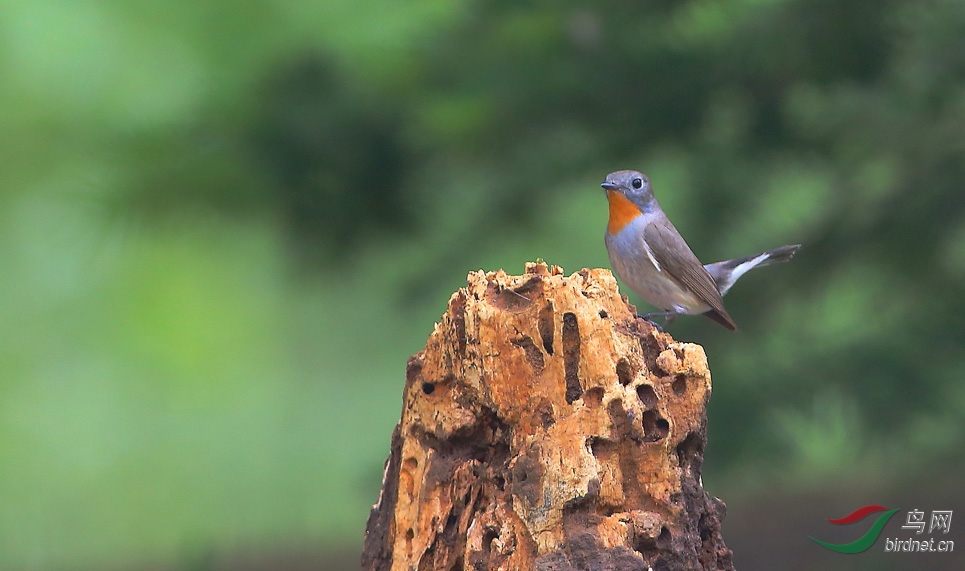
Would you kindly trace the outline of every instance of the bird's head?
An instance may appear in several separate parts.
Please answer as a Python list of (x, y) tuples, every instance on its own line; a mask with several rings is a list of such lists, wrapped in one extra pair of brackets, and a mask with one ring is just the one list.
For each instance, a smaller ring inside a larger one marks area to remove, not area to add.
[(606, 193), (609, 204), (609, 214), (608, 233), (616, 234), (637, 217), (646, 212), (650, 212), (655, 203), (649, 179), (643, 174), (637, 171), (629, 170), (621, 170), (609, 174), (601, 185)]

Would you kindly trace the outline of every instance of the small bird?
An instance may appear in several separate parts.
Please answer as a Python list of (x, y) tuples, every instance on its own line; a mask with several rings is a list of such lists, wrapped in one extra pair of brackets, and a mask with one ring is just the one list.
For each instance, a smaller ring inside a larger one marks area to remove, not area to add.
[(646, 319), (663, 316), (668, 325), (680, 314), (702, 314), (731, 330), (736, 330), (737, 326), (724, 307), (722, 298), (739, 278), (752, 269), (790, 260), (799, 248), (800, 244), (782, 246), (756, 255), (704, 265), (699, 260), (660, 207), (654, 196), (649, 179), (639, 171), (623, 170), (610, 173), (603, 184), (609, 204), (609, 218), (605, 241), (612, 267), (617, 276), (646, 301), (664, 311), (640, 315)]

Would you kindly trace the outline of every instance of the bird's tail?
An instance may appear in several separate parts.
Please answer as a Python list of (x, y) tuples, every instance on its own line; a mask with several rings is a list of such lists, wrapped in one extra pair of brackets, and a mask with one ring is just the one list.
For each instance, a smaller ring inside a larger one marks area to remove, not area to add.
[(739, 278), (752, 269), (788, 261), (793, 257), (801, 245), (797, 244), (779, 247), (753, 256), (751, 256), (704, 265), (716, 282), (721, 295), (725, 294)]
[(799, 243), (794, 245), (787, 245), (770, 250), (764, 253), (767, 257), (762, 261), (755, 266), (757, 267), (763, 267), (778, 263), (786, 262), (793, 258), (796, 253), (801, 246)]

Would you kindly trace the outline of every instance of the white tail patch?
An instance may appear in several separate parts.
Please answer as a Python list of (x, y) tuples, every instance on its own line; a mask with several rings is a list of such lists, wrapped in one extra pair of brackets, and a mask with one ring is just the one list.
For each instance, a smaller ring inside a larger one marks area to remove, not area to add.
[(735, 282), (746, 273), (766, 260), (771, 256), (765, 252), (752, 259), (737, 265), (732, 271), (729, 276), (726, 284), (722, 284), (721, 295), (725, 294)]

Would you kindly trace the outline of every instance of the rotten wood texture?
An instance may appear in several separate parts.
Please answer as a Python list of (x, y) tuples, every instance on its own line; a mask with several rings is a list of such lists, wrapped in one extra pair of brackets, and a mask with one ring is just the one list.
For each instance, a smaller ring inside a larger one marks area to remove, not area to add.
[(467, 286), (454, 294), (423, 350), (408, 360), (402, 418), (393, 435), (381, 495), (369, 518), (361, 565), (372, 571), (535, 570), (732, 570), (732, 557), (719, 532), (725, 505), (701, 489), (700, 473), (706, 439), (706, 407), (712, 388), (704, 350), (698, 345), (677, 342), (640, 318), (619, 292), (608, 270), (584, 270), (566, 277), (559, 267), (528, 263), (524, 276), (511, 276), (502, 271), (469, 274)]

